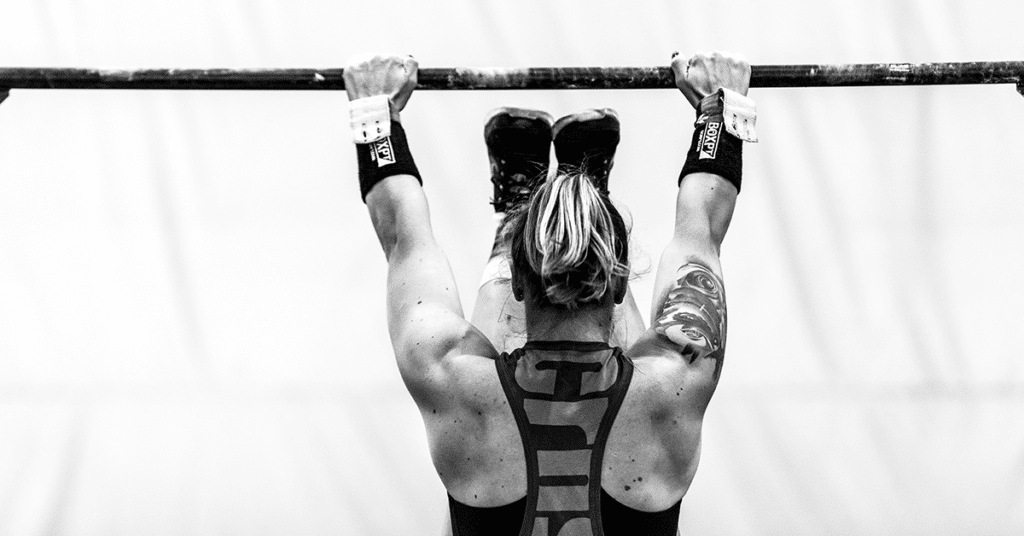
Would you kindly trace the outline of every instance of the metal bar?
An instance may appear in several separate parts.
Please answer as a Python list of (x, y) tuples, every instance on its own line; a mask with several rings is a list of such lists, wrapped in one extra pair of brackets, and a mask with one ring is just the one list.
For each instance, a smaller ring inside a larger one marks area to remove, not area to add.
[[(67, 68), (0, 68), (0, 88), (34, 89), (142, 89), (182, 90), (344, 90), (343, 69), (160, 69), (114, 70)], [(920, 85), (1024, 83), (1024, 61), (1004, 62), (855, 64), (837, 65), (756, 65), (752, 67), (751, 88), (775, 87), (887, 86)], [(597, 89), (649, 89), (674, 88), (673, 76), (669, 67), (552, 67), (548, 68), (420, 68), (418, 90)]]

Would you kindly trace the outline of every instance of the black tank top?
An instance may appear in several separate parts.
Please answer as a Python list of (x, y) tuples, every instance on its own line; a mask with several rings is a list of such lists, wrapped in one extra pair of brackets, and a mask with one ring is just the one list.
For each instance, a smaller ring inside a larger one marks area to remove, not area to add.
[(602, 460), (609, 432), (629, 386), (634, 367), (619, 349), (597, 342), (529, 341), (519, 350), (503, 354), (496, 361), (497, 371), (522, 437), (527, 469), (527, 496), (517, 502), (495, 508), (478, 508), (462, 504), (449, 497), (453, 536), (613, 536), (626, 535), (672, 536), (677, 534), (680, 502), (663, 512), (641, 512), (621, 505), (601, 489)]

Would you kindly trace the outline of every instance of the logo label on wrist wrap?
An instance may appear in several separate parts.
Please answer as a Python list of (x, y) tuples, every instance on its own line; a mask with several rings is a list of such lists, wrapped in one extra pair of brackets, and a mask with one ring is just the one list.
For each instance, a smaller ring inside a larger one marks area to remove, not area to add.
[(391, 142), (390, 136), (371, 143), (371, 159), (375, 160), (380, 168), (397, 162)]
[(699, 159), (715, 159), (720, 138), (722, 123), (718, 121), (708, 121), (704, 126), (704, 128), (700, 135), (698, 142), (699, 152)]

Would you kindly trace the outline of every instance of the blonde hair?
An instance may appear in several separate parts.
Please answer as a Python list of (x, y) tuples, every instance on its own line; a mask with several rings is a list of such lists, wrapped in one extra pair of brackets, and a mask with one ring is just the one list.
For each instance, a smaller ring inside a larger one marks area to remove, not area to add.
[(535, 294), (548, 304), (573, 309), (585, 304), (599, 303), (624, 284), (629, 273), (628, 254), (628, 232), (622, 217), (606, 195), (601, 193), (585, 173), (562, 173), (537, 186), (526, 206), (516, 213), (507, 230), (513, 269), (524, 275)]

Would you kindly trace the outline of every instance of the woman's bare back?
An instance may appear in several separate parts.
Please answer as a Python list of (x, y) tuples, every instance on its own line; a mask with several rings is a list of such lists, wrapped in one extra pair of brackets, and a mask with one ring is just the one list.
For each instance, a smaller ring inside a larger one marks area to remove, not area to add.
[[(601, 486), (607, 494), (623, 505), (638, 511), (653, 512), (666, 510), (679, 501), (692, 480), (699, 456), (701, 422), (711, 391), (701, 377), (713, 374), (713, 364), (697, 362), (690, 364), (677, 355), (643, 355), (636, 352), (660, 352), (659, 347), (642, 340), (627, 355), (635, 366), (632, 379), (608, 437), (602, 463)], [(506, 505), (523, 498), (527, 493), (527, 469), (522, 440), (515, 418), (499, 379), (493, 358), (466, 355), (453, 359), (452, 366), (458, 369), (458, 379), (453, 382), (452, 401), (447, 410), (423, 408), (432, 457), (439, 475), (452, 498), (468, 506), (491, 507)]]

